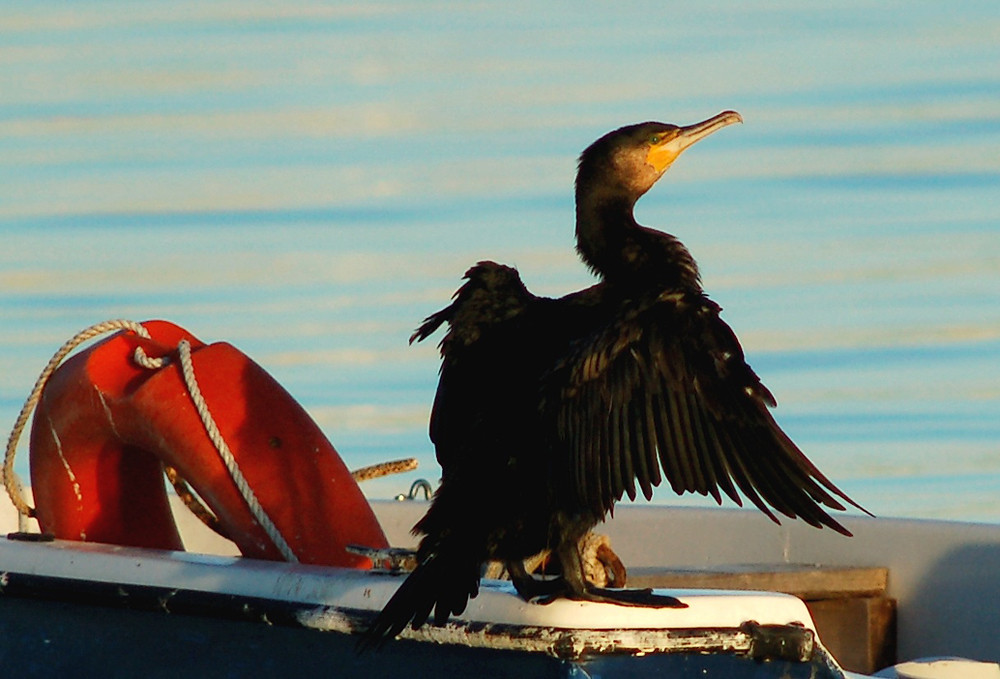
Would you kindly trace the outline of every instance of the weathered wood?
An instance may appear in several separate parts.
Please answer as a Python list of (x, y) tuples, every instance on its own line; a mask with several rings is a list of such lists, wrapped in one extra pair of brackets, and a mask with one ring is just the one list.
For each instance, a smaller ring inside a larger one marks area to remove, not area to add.
[(846, 598), (806, 601), (822, 643), (846, 670), (869, 674), (896, 663), (896, 605), (894, 600), (884, 597), (852, 597)]
[(885, 593), (888, 581), (888, 569), (876, 567), (832, 567), (800, 564), (776, 565), (759, 565), (749, 564), (722, 566), (700, 570), (670, 570), (659, 568), (629, 568), (627, 582), (628, 587), (681, 588), (696, 588), (773, 591), (789, 593), (805, 600), (878, 596)]

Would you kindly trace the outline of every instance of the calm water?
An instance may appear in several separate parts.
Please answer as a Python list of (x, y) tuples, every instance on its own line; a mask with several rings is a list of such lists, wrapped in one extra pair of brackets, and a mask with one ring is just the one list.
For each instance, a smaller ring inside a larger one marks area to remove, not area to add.
[(780, 400), (777, 418), (821, 468), (876, 514), (1000, 520), (1000, 4), (983, 2), (736, 2), (678, 6), (661, 3), (435, 3), (401, 1), (364, 3), (156, 2), (0, 3), (0, 422), (9, 427), (38, 372), (58, 346), (79, 329), (109, 317), (168, 318), (207, 340), (232, 341), (271, 371), (315, 416), (351, 467), (413, 454), (423, 463), (421, 472), (365, 486), (369, 495), (387, 497), (438, 471), (424, 430), (438, 370), (435, 346), (407, 346), (411, 328), (449, 299), (467, 265), (485, 257), (517, 265), (532, 290), (555, 296), (592, 282), (572, 252), (572, 187), (576, 154), (593, 139), (616, 126), (651, 118), (686, 124), (732, 107), (747, 121), (700, 144), (639, 204), (639, 219), (682, 237), (702, 264), (705, 284), (741, 337), (751, 362)]

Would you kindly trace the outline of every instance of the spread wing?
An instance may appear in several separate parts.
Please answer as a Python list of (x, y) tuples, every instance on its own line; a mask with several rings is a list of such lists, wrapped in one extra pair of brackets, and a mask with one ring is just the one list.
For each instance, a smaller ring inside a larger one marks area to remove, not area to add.
[(652, 300), (630, 302), (619, 308), (606, 324), (576, 344), (545, 379), (542, 396), (544, 413), (555, 418), (556, 439), (575, 500), (593, 511), (607, 511), (625, 494), (634, 500), (638, 488), (647, 499), (664, 477), (677, 494), (690, 491), (710, 495), (719, 503), (723, 493), (742, 506), (739, 491), (776, 523), (775, 512), (850, 534), (822, 508), (843, 510), (843, 501), (860, 508), (820, 472), (779, 427), (767, 409), (776, 402), (746, 362), (735, 334), (719, 316), (720, 308), (701, 294), (667, 292)]

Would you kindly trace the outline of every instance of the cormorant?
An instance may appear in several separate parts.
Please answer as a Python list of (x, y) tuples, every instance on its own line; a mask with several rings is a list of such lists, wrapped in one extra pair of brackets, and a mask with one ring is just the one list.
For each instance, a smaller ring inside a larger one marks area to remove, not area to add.
[[(665, 479), (676, 493), (697, 492), (721, 502), (723, 493), (742, 506), (739, 491), (776, 523), (776, 512), (845, 534), (851, 534), (822, 508), (845, 509), (841, 500), (862, 509), (822, 474), (779, 427), (768, 410), (776, 401), (747, 363), (738, 340), (704, 292), (694, 258), (676, 237), (638, 225), (632, 207), (688, 146), (742, 118), (728, 110), (690, 127), (650, 122), (623, 127), (596, 140), (580, 157), (576, 185), (576, 233), (578, 254), (602, 282), (557, 300), (532, 296), (513, 268), (486, 261), (471, 267), (451, 305), (427, 318), (410, 339), (424, 340), (446, 322), (450, 327), (441, 344), (442, 365), (429, 428), (443, 476), (428, 512), (413, 529), (421, 538), (416, 566), (362, 638), (362, 647), (396, 636), (410, 622), (416, 629), (433, 614), (436, 625), (463, 611), (470, 597), (477, 596), (482, 567), (487, 560), (504, 561), (519, 593), (526, 599), (539, 596), (683, 607), (678, 600), (641, 590), (598, 590), (584, 581), (577, 542), (625, 496), (651, 498), (652, 488)], [(537, 580), (527, 573), (521, 560), (549, 548), (562, 568), (558, 579)]]

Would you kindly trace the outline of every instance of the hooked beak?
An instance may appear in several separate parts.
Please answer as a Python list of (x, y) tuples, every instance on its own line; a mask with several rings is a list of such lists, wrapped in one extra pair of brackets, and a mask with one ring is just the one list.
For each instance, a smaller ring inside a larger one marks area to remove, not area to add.
[(679, 128), (677, 134), (657, 146), (651, 148), (647, 157), (647, 162), (655, 168), (658, 173), (662, 174), (676, 159), (687, 148), (716, 131), (731, 124), (742, 122), (742, 117), (736, 111), (725, 111), (701, 122)]
[(678, 154), (690, 146), (718, 130), (729, 125), (744, 122), (740, 114), (734, 111), (725, 111), (704, 121), (680, 128), (679, 134), (669, 143), (677, 145)]

